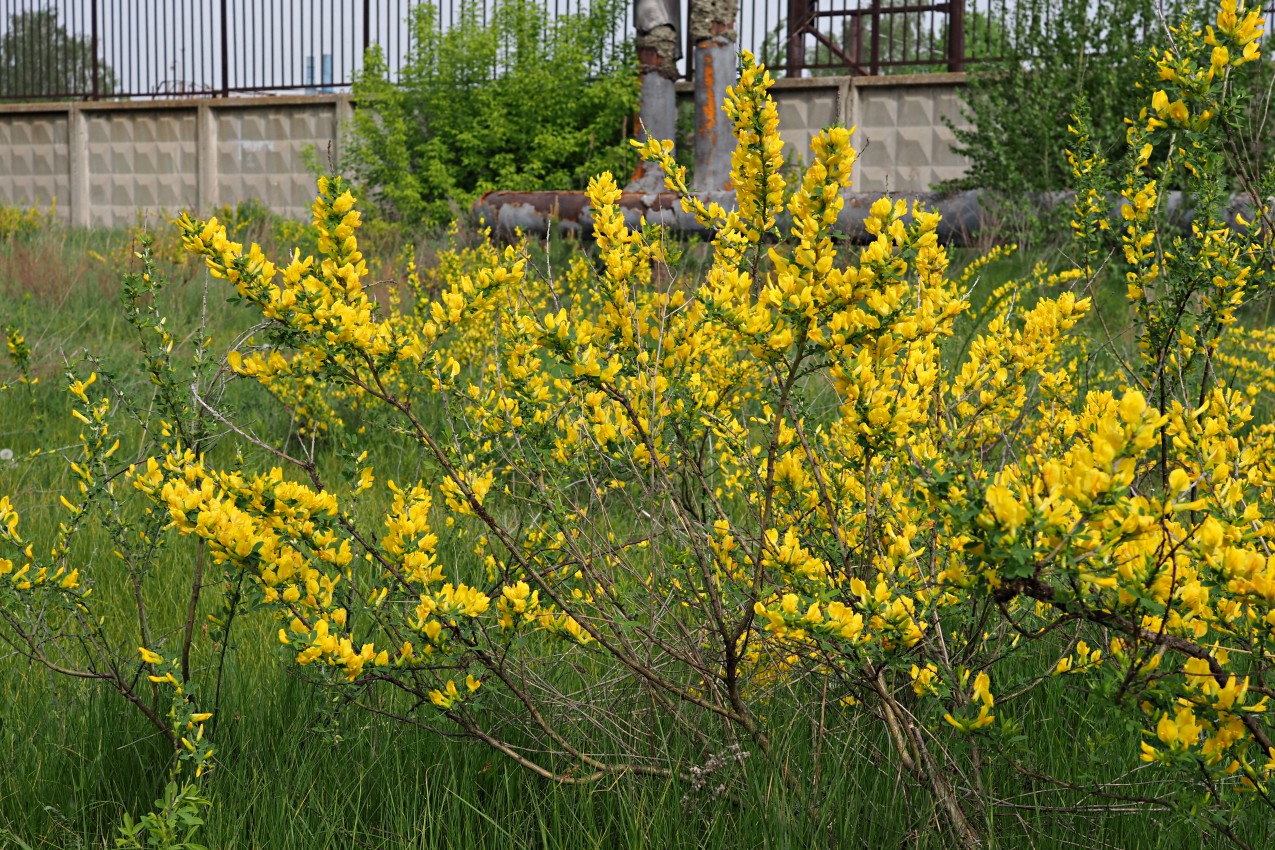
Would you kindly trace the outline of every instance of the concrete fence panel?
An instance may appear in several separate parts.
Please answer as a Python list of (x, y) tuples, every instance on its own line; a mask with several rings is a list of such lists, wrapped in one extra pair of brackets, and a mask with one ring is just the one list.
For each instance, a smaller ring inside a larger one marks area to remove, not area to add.
[[(321, 165), (336, 159), (353, 110), (348, 93), (286, 96), (152, 101), (0, 105), (0, 204), (46, 207), (56, 197), (59, 212), (77, 226), (128, 226), (140, 215), (156, 218), (190, 210), (206, 215), (220, 205), (255, 199), (282, 215), (307, 219), (315, 188), (305, 152), (311, 149)], [(960, 120), (961, 73), (906, 76), (797, 78), (779, 80), (772, 90), (779, 109), (781, 131), (793, 162), (809, 162), (811, 138), (821, 129), (839, 122), (859, 126), (853, 141), (860, 154), (854, 185), (859, 192), (916, 193), (963, 174), (967, 164), (951, 150), (952, 135), (941, 119)], [(678, 83), (678, 97), (691, 97), (689, 83)]]

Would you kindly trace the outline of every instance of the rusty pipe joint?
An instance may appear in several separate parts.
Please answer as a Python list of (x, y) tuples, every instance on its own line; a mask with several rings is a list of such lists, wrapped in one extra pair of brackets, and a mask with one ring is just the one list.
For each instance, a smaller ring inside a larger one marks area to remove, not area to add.
[(679, 75), (677, 64), (680, 44), (676, 28), (669, 25), (661, 25), (648, 32), (639, 33), (636, 39), (636, 49), (639, 65), (639, 73), (644, 76), (648, 74), (657, 74), (671, 81), (676, 81)]
[(698, 47), (718, 47), (733, 46), (738, 38), (735, 26), (738, 9), (737, 0), (697, 0), (691, 5), (690, 14), (689, 29), (692, 41)]

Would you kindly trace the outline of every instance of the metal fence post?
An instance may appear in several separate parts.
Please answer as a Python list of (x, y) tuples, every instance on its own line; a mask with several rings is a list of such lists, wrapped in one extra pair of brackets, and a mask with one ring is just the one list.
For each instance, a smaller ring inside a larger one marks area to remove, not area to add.
[(965, 0), (949, 0), (949, 18), (947, 46), (949, 72), (961, 72), (965, 70), (966, 49), (964, 20), (965, 16)]
[(222, 76), (221, 97), (229, 97), (229, 62), (227, 4), (226, 0), (220, 0), (221, 30), (221, 64)]
[(804, 46), (806, 29), (811, 21), (810, 0), (788, 0), (786, 67), (785, 72), (788, 77), (792, 78), (800, 76), (805, 63)]
[(880, 74), (881, 0), (872, 0), (871, 11), (872, 29), (870, 47), (870, 63), (869, 74), (875, 76)]
[(363, 54), (365, 57), (370, 44), (370, 35), (371, 21), (370, 23), (371, 7), (370, 0), (364, 0), (363, 5)]
[(100, 96), (100, 66), (98, 54), (99, 50), (99, 21), (98, 0), (92, 0), (91, 9), (91, 100), (97, 100)]

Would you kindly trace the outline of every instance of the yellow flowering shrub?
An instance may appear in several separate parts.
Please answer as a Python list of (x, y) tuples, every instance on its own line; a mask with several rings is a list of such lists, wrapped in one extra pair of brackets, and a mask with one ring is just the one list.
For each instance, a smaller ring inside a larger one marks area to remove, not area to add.
[[(818, 785), (819, 767), (788, 762), (785, 741), (834, 715), (876, 731), (888, 754), (880, 769), (901, 774), (931, 805), (955, 844), (977, 847), (1000, 799), (977, 778), (988, 758), (1027, 772), (1023, 724), (1065, 721), (1032, 716), (1031, 700), (1040, 693), (1133, 732), (1129, 749), (1087, 755), (1122, 772), (1147, 761), (1175, 781), (1175, 802), (1225, 825), (1235, 794), (1275, 792), (1275, 747), (1267, 714), (1275, 622), (1275, 423), (1255, 417), (1253, 399), (1269, 386), (1267, 331), (1235, 338), (1237, 312), (1270, 285), (1269, 209), (1229, 227), (1211, 167), (1228, 108), (1227, 73), (1257, 55), (1258, 13), (1223, 0), (1214, 28), (1174, 30), (1179, 49), (1160, 60), (1161, 89), (1133, 125), (1119, 226), (1107, 222), (1098, 181), (1106, 168), (1077, 116), (1076, 267), (1053, 274), (1041, 266), (972, 309), (966, 298), (986, 261), (956, 274), (937, 236), (938, 214), (885, 197), (871, 206), (863, 247), (846, 248), (834, 233), (856, 158), (848, 128), (830, 127), (813, 140), (814, 161), (795, 188), (787, 186), (769, 75), (746, 54), (727, 105), (738, 144), (731, 171), (738, 203), (732, 211), (692, 197), (666, 143), (639, 146), (712, 236), (712, 267), (698, 280), (660, 274), (672, 251), (659, 229), (628, 227), (611, 174), (589, 183), (596, 252), (549, 276), (532, 268), (526, 243), (449, 250), (427, 272), (410, 271), (411, 306), (369, 297), (355, 199), (341, 178), (322, 178), (313, 211), (320, 255), (276, 261), (231, 239), (218, 221), (180, 220), (183, 241), (264, 323), (224, 358), (229, 371), (306, 410), (352, 458), (336, 473), (309, 447), (281, 447), (204, 403), (207, 412), (271, 462), (261, 470), (210, 461), (198, 431), (172, 429), (166, 449), (132, 468), (127, 480), (152, 508), (147, 521), (187, 535), (277, 623), (277, 643), (306, 675), (331, 686), (390, 691), (377, 712), (458, 729), (551, 780), (582, 783), (621, 773), (700, 778), (695, 763), (771, 759), (793, 785)], [(1090, 292), (1108, 263), (1122, 264), (1139, 347), (1100, 368), (1079, 326), (1095, 311)], [(40, 561), (17, 533), (17, 509), (0, 500), (0, 583), (12, 599), (51, 586), (78, 593), (85, 571)], [(330, 412), (332, 399), (352, 402), (417, 463), (402, 481), (376, 472), (374, 440)], [(1199, 203), (1190, 231), (1176, 236), (1156, 201), (1169, 176), (1187, 180)], [(76, 383), (89, 438), (86, 490), (108, 455), (105, 411)], [(691, 742), (698, 757), (669, 744), (675, 735)]]
[(42, 210), (37, 203), (25, 208), (0, 204), (0, 238), (10, 239), (29, 236), (48, 228), (55, 222), (57, 214), (56, 198), (50, 202), (48, 210)]

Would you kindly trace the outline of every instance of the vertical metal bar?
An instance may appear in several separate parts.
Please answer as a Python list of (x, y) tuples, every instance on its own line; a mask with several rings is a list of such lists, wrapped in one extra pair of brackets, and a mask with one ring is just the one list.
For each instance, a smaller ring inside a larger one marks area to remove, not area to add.
[(220, 52), (222, 78), (220, 92), (222, 97), (229, 97), (229, 61), (228, 38), (227, 0), (220, 0), (219, 6), (221, 19), (220, 26), (221, 47)]
[[(884, 61), (886, 64), (901, 61), (906, 62), (911, 59), (909, 40), (911, 35), (911, 13), (906, 12), (900, 13), (895, 12), (891, 18), (892, 23), (890, 48)], [(901, 35), (896, 35), (896, 30), (901, 31)]]
[(98, 57), (99, 43), (99, 23), (98, 6), (99, 0), (92, 0), (91, 19), (91, 40), (90, 44), (92, 73), (91, 80), (91, 100), (99, 100), (100, 92), (100, 69)]
[(25, 26), (19, 36), (23, 39), (23, 48), (24, 61), (18, 73), (19, 85), (19, 94), (29, 97), (31, 95), (30, 86), (30, 79), (31, 75), (29, 67), (30, 59), (30, 50), (28, 46), (30, 39), (29, 30), (29, 26)]
[(147, 81), (151, 78), (150, 65), (153, 55), (149, 38), (149, 33), (144, 33), (142, 27), (135, 0), (130, 0), (128, 20), (135, 22), (134, 36), (137, 42), (138, 55), (142, 57), (139, 73), (139, 82), (135, 88), (139, 93), (145, 90)]
[[(68, 75), (68, 65), (64, 54), (70, 39), (66, 38), (54, 43), (52, 60), (55, 68), (59, 69), (58, 79), (67, 81), (66, 88), (75, 88), (75, 75), (72, 73)], [(74, 30), (69, 30), (68, 35), (73, 34)], [(70, 92), (62, 92), (62, 97)]]
[(786, 65), (785, 72), (788, 77), (800, 77), (805, 64), (804, 47), (806, 32), (811, 22), (810, 0), (788, 0)]
[(872, 29), (870, 47), (870, 60), (869, 73), (874, 76), (879, 75), (880, 71), (880, 36), (881, 14), (881, 0), (872, 0), (871, 9)]
[(292, 0), (288, 0), (286, 5), (287, 13), (287, 21), (282, 23), (283, 41), (286, 46), (286, 53), (281, 50), (280, 76), (292, 85), (296, 85), (296, 77), (298, 65), (298, 58), (296, 52), (296, 40), (293, 36), (298, 30), (296, 3)]
[(965, 0), (949, 0), (949, 16), (947, 54), (948, 72), (963, 72), (965, 68)]
[(32, 67), (33, 55), (32, 40), (33, 18), (27, 17), (23, 26), (22, 35), (24, 42), (24, 61), (21, 73), (22, 85), (21, 89), (22, 93), (29, 97), (40, 93), (35, 84), (37, 77)]
[(850, 36), (851, 40), (850, 53), (855, 73), (861, 72), (862, 65), (863, 41), (862, 23), (863, 23), (862, 15), (856, 14), (851, 17), (851, 32)]
[(367, 48), (372, 46), (372, 0), (363, 0), (363, 54), (367, 55)]

